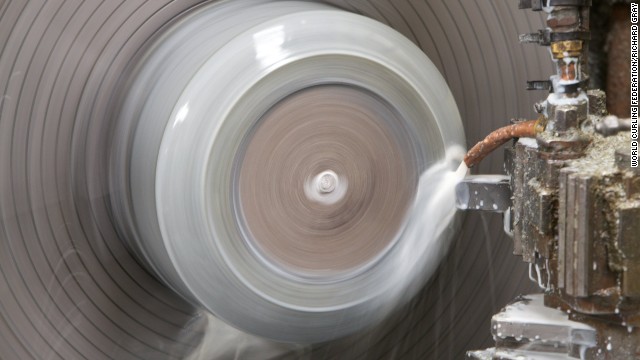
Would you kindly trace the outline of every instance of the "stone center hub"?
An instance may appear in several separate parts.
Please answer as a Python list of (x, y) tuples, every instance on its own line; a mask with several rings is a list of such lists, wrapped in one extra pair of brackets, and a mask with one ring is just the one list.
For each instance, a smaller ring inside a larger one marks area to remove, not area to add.
[(315, 183), (316, 181), (316, 187), (318, 191), (322, 194), (328, 194), (333, 192), (339, 184), (339, 180), (338, 176), (335, 172), (328, 170), (330, 171), (325, 171), (316, 176)]

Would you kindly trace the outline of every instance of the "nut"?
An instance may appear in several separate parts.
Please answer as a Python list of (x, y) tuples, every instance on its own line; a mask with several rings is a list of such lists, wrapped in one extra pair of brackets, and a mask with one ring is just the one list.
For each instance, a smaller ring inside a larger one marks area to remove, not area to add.
[(547, 23), (548, 27), (554, 30), (561, 28), (566, 31), (579, 26), (580, 20), (580, 13), (576, 7), (561, 7), (553, 7), (552, 10), (547, 19)]
[(564, 132), (576, 127), (579, 125), (578, 118), (578, 110), (575, 106), (567, 105), (556, 106), (555, 113), (555, 130), (559, 132)]
[(561, 160), (574, 159), (583, 156), (585, 148), (589, 145), (590, 141), (589, 138), (584, 136), (577, 131), (571, 131), (561, 136), (556, 136), (553, 134), (546, 132), (541, 133), (537, 135), (536, 140), (538, 144), (541, 158), (549, 160)]
[(553, 56), (557, 59), (561, 59), (565, 57), (579, 57), (582, 51), (583, 43), (581, 40), (568, 40), (562, 41), (555, 42), (550, 45)]

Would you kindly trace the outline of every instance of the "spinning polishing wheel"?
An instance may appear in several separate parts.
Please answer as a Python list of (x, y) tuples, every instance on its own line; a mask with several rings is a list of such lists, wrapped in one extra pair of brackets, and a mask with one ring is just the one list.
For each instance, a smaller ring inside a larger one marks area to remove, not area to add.
[[(446, 155), (446, 147), (461, 147), (463, 132), (455, 102), (438, 70), (414, 44), (380, 22), (326, 6), (307, 2), (234, 1), (204, 6), (180, 18), (162, 33), (133, 72), (134, 81), (126, 94), (114, 145), (118, 154), (111, 172), (115, 179), (111, 187), (115, 216), (125, 227), (122, 235), (157, 274), (177, 292), (247, 332), (284, 341), (317, 342), (348, 334), (386, 315), (385, 309), (407, 294), (407, 288), (433, 271), (444, 242), (440, 233), (416, 233), (414, 219), (427, 205), (417, 200), (419, 175)], [(435, 223), (451, 221), (451, 208), (431, 217)]]
[[(325, 344), (310, 350), (328, 357), (347, 353), (342, 344), (351, 341), (352, 358), (371, 355), (362, 346), (385, 332), (389, 322), (372, 328), (399, 306), (411, 299), (434, 274), (456, 231), (453, 199), (439, 198), (463, 154), (464, 134), (454, 95), (464, 104), (463, 113), (490, 114), (492, 119), (531, 101), (502, 90), (523, 78), (506, 75), (495, 53), (483, 60), (484, 76), (467, 69), (471, 58), (459, 60), (456, 48), (439, 44), (437, 34), (471, 49), (471, 42), (443, 30), (438, 16), (458, 10), (467, 20), (454, 19), (459, 31), (472, 35), (491, 13), (511, 14), (507, 5), (472, 5), (485, 13), (441, 2), (345, 2), (331, 5), (304, 1), (240, 0), (197, 4), (193, 2), (105, 2), (97, 1), (4, 2), (1, 7), (2, 49), (0, 81), (3, 90), (0, 141), (2, 231), (0, 350), (11, 358), (183, 358), (201, 346), (209, 312), (243, 331), (276, 341)], [(443, 76), (452, 63), (470, 84), (491, 73), (497, 60), (501, 83), (491, 85), (503, 92), (499, 107), (482, 103), (494, 94), (490, 92), (463, 96), (468, 85), (457, 84), (452, 94)], [(413, 42), (386, 24), (356, 13), (363, 13), (395, 26), (419, 44), (434, 50), (440, 69)], [(388, 352), (406, 340), (381, 343)], [(510, 298), (517, 287), (512, 285), (501, 293)], [(424, 305), (415, 314), (434, 310)], [(454, 246), (452, 257), (461, 256)]]

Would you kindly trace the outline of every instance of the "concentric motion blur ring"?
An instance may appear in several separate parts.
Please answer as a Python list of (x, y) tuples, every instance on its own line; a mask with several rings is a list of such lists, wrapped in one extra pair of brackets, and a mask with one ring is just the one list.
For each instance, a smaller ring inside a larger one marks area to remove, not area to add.
[(249, 138), (238, 178), (242, 212), (252, 240), (274, 263), (294, 268), (294, 272), (312, 272), (326, 275), (330, 273), (352, 269), (370, 261), (391, 245), (403, 221), (417, 184), (413, 156), (408, 134), (394, 134), (394, 125), (402, 124), (402, 120), (389, 104), (361, 89), (337, 85), (324, 85), (302, 90), (280, 101), (261, 119), (255, 131)]
[[(446, 156), (447, 148), (463, 144), (463, 131), (455, 102), (438, 70), (414, 44), (387, 26), (370, 19), (316, 3), (242, 0), (204, 5), (182, 16), (156, 36), (131, 72), (131, 80), (122, 92), (110, 177), (114, 215), (123, 238), (147, 267), (176, 292), (242, 330), (281, 341), (318, 342), (349, 334), (382, 319), (398, 302), (408, 300), (434, 271), (450, 234), (420, 232), (419, 218), (427, 190), (419, 185), (422, 174)], [(452, 219), (432, 218), (441, 228)]]

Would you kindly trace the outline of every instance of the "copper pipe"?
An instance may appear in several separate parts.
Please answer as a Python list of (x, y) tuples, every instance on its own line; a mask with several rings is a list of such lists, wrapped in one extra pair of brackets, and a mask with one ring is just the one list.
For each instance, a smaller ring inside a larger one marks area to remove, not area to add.
[(577, 78), (576, 66), (575, 62), (571, 62), (567, 64), (565, 64), (560, 66), (561, 72), (561, 79), (566, 81), (570, 81), (578, 79)]
[(483, 140), (479, 142), (472, 148), (468, 152), (465, 156), (464, 159), (465, 164), (470, 168), (478, 163), (494, 150), (511, 139), (523, 137), (534, 137), (536, 133), (540, 131), (538, 120), (529, 120), (503, 127), (496, 130), (491, 133)]

